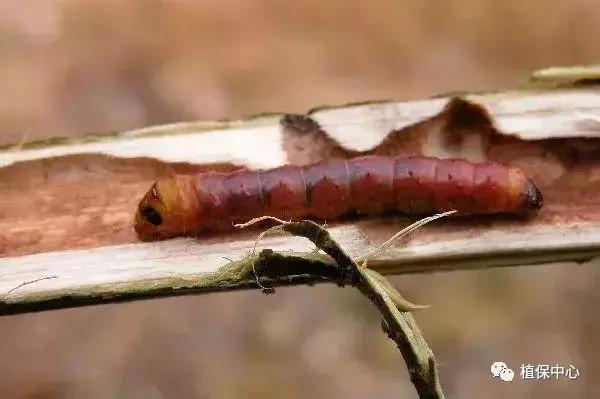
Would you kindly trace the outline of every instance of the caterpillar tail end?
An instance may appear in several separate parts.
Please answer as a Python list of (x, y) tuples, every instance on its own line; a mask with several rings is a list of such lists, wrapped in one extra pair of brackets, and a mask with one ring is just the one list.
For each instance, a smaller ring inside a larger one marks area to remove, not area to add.
[(544, 203), (543, 195), (539, 189), (531, 179), (527, 179), (523, 193), (522, 200), (522, 206), (526, 213), (532, 213), (534, 214), (541, 209)]

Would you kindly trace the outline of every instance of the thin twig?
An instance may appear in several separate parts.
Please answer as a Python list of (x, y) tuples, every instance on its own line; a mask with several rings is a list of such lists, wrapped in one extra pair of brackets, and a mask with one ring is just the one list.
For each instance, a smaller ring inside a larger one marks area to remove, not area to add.
[(356, 258), (356, 261), (359, 262), (376, 256), (381, 254), (387, 250), (395, 241), (403, 237), (426, 224), (443, 217), (453, 214), (457, 212), (456, 210), (453, 210), (442, 213), (436, 214), (432, 216), (424, 218), (410, 225), (404, 229), (395, 234), (389, 239), (379, 246)]
[(382, 276), (375, 272), (359, 265), (332, 239), (328, 231), (312, 221), (302, 221), (300, 222), (286, 222), (280, 226), (285, 231), (297, 236), (305, 237), (337, 262), (339, 269), (339, 285), (350, 284), (357, 288), (374, 303), (383, 316), (382, 326), (384, 330), (397, 345), (406, 363), (412, 381), (418, 394), (421, 399), (444, 399), (437, 373), (437, 368), (434, 356), (422, 335), (413, 317), (406, 310), (415, 310), (421, 307), (404, 300), (394, 287)]
[(40, 281), (58, 278), (58, 276), (45, 276), (47, 277), (43, 277), (33, 280), (24, 282), (14, 287), (5, 293), (0, 297), (0, 299), (4, 299), (13, 292), (23, 287)]
[(284, 224), (288, 222), (281, 219), (271, 216), (262, 216), (260, 217), (254, 218), (250, 220), (247, 222), (240, 224), (234, 224), (234, 227), (239, 228), (244, 228), (260, 222), (262, 221), (269, 220), (277, 222), (280, 224)]

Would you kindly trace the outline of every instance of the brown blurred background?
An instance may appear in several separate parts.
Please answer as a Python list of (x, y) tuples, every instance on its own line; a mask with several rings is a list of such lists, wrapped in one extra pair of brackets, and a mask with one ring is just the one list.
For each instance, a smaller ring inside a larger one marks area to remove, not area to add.
[[(267, 111), (305, 112), (310, 107), (376, 99), (415, 99), (459, 89), (475, 90), (511, 87), (538, 67), (598, 62), (600, 4), (597, 0), (463, 1), (276, 1), (272, 0), (172, 1), (138, 0), (36, 1), (0, 0), (0, 143), (128, 129), (167, 122), (241, 117)], [(416, 397), (399, 353), (379, 329), (379, 317), (369, 303), (353, 290), (325, 287), (279, 289), (275, 296), (263, 296), (256, 292), (238, 292), (0, 318), (0, 398), (227, 398), (250, 397), (379, 398)], [(439, 361), (442, 383), (449, 398), (509, 397), (600, 398), (600, 311), (600, 268), (588, 265), (562, 265), (403, 277), (391, 279), (408, 298), (433, 305), (416, 316)], [(582, 375), (578, 380), (501, 382), (490, 377), (490, 363), (502, 359), (518, 373), (520, 363), (576, 365)]]

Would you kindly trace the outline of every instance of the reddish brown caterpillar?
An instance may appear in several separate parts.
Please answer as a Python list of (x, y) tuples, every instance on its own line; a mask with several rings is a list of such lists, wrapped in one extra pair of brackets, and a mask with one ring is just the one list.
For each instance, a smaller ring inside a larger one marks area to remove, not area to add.
[(232, 230), (235, 223), (242, 223), (256, 217), (267, 215), (287, 220), (310, 219), (331, 221), (351, 212), (362, 214), (375, 214), (392, 211), (413, 215), (429, 214), (455, 209), (460, 214), (495, 214), (500, 213), (520, 215), (529, 214), (542, 207), (543, 197), (536, 185), (517, 168), (506, 167), (493, 163), (471, 163), (460, 159), (447, 160), (425, 157), (400, 157), (365, 156), (346, 160), (335, 160), (302, 167), (287, 166), (261, 171), (243, 171), (228, 173), (202, 173), (195, 175), (180, 175), (156, 182), (140, 202), (134, 227), (141, 239), (159, 239), (177, 236), (188, 236), (200, 233)]

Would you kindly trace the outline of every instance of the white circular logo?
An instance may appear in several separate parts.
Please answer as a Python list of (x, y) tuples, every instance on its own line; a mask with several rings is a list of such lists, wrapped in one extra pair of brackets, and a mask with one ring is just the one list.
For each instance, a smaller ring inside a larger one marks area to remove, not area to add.
[(500, 373), (500, 378), (502, 381), (509, 382), (513, 381), (514, 377), (514, 371), (508, 368), (504, 368)]
[(491, 372), (494, 377), (499, 377), (502, 370), (508, 368), (506, 364), (503, 362), (496, 361), (498, 362), (494, 362), (491, 366)]
[(493, 363), (490, 368), (490, 371), (494, 378), (500, 378), (502, 381), (509, 382), (513, 381), (514, 377), (514, 373), (512, 369), (508, 368), (507, 364), (503, 362), (497, 361)]

